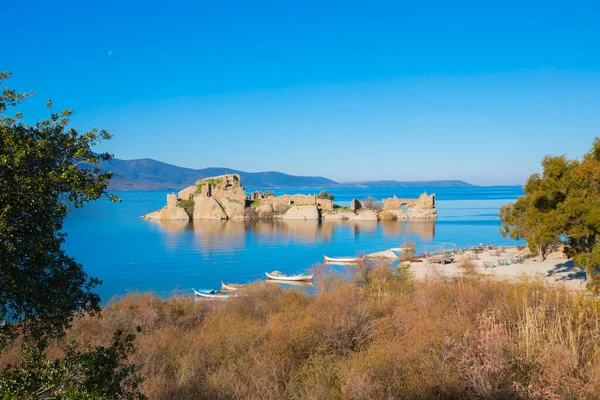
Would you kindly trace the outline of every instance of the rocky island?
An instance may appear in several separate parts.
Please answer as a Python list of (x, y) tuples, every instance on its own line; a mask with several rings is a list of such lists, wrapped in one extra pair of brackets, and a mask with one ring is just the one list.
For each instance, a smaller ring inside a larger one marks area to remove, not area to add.
[(317, 195), (308, 194), (284, 195), (276, 196), (272, 193), (253, 192), (248, 196), (238, 174), (228, 174), (199, 180), (193, 185), (182, 190), (177, 194), (167, 194), (167, 206), (141, 217), (146, 219), (165, 220), (221, 220), (272, 219), (295, 220), (367, 220), (371, 221), (382, 220), (427, 220), (436, 219), (437, 215), (434, 194), (423, 193), (418, 199), (405, 199), (394, 197), (382, 200), (383, 206), (375, 205), (356, 199), (351, 200), (349, 208), (334, 204), (332, 199)]

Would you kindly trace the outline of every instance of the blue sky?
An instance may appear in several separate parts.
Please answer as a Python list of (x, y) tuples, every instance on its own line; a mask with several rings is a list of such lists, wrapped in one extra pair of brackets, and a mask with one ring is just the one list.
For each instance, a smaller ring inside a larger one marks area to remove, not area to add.
[(55, 108), (74, 108), (73, 125), (81, 129), (100, 127), (115, 133), (115, 138), (97, 148), (124, 159), (151, 158), (191, 168), (223, 166), (250, 171), (274, 170), (301, 175), (320, 175), (341, 181), (376, 179), (422, 180), (429, 179), (461, 179), (477, 184), (522, 184), (530, 173), (538, 171), (543, 155), (564, 153), (574, 158), (588, 150), (600, 127), (600, 2), (398, 2), (284, 2), (177, 2), (14, 2), (3, 5), (3, 31), (11, 33), (4, 40), (0, 69), (12, 71), (11, 87), (38, 93), (22, 107), (28, 118), (41, 118), (46, 99), (52, 98)]

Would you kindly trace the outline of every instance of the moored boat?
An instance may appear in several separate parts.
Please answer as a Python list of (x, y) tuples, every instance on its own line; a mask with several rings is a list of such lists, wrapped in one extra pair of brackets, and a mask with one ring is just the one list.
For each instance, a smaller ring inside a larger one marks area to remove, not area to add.
[(231, 295), (231, 294), (225, 291), (221, 290), (208, 289), (206, 290), (196, 289), (192, 288), (193, 291), (195, 296), (204, 297), (202, 298), (221, 299), (227, 299), (232, 296)]
[(363, 261), (363, 257), (342, 257), (340, 258), (328, 257), (324, 255), (324, 259), (325, 263), (359, 263)]
[(312, 282), (302, 281), (285, 281), (269, 279), (265, 281), (270, 284), (283, 285), (289, 286), (304, 287), (314, 287), (314, 285)]
[(223, 291), (232, 292), (242, 289), (247, 285), (243, 284), (235, 284), (222, 282), (222, 289)]
[(303, 273), (295, 275), (289, 275), (283, 274), (279, 271), (275, 271), (271, 273), (265, 273), (268, 279), (283, 281), (308, 282), (312, 280), (313, 275), (308, 275)]

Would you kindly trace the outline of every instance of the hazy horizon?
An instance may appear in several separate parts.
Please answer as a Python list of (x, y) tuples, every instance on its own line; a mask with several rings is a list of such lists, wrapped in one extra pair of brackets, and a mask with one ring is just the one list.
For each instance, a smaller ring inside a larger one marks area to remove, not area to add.
[[(462, 180), (477, 185), (522, 185), (530, 174), (540, 171), (540, 163), (545, 154), (581, 157), (600, 133), (600, 54), (596, 51), (600, 30), (597, 20), (600, 4), (582, 1), (575, 6), (558, 3), (406, 3), (305, 2), (301, 4), (232, 2), (188, 4), (108, 1), (100, 3), (63, 2), (55, 4), (8, 3), (3, 10), (5, 31), (18, 33), (18, 40), (8, 40), (0, 69), (14, 72), (7, 85), (20, 91), (37, 91), (21, 108), (28, 121), (45, 117), (44, 103), (52, 97), (55, 110), (74, 108), (73, 126), (81, 130), (99, 126), (115, 134), (114, 139), (97, 147), (122, 159), (150, 158), (194, 169), (224, 165), (246, 171), (274, 170), (294, 175), (324, 176), (339, 182), (371, 180)], [(26, 16), (27, 30), (21, 26)]]
[(275, 169), (257, 170), (250, 170), (239, 168), (232, 166), (211, 166), (199, 168), (188, 167), (188, 166), (174, 164), (162, 161), (157, 159), (146, 157), (130, 159), (123, 159), (115, 156), (115, 158), (125, 161), (152, 160), (159, 162), (164, 163), (178, 167), (199, 170), (205, 168), (214, 168), (223, 170), (223, 175), (227, 171), (242, 171), (248, 173), (256, 173), (275, 172), (297, 176), (307, 176), (327, 178), (341, 184), (354, 184), (362, 182), (385, 181), (396, 181), (409, 182), (422, 181), (426, 182), (445, 181), (462, 181), (477, 186), (522, 186), (526, 183), (504, 184), (505, 185), (497, 184), (477, 184), (461, 179), (432, 179), (422, 180), (400, 179), (380, 179), (376, 177), (371, 179), (349, 180), (338, 180), (324, 174), (306, 175), (308, 174), (292, 174), (285, 171)]

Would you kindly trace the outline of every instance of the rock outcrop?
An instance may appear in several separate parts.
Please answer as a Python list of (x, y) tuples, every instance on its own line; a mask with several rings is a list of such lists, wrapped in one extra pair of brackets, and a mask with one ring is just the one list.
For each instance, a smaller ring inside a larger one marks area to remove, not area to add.
[(372, 210), (364, 210), (359, 213), (354, 216), (354, 217), (350, 218), (350, 220), (359, 221), (377, 221), (378, 217), (376, 212)]
[(192, 218), (195, 220), (200, 220), (204, 219), (213, 220), (221, 220), (229, 218), (221, 206), (214, 198), (210, 197), (200, 196), (196, 196), (194, 199), (194, 205)]
[(294, 206), (289, 209), (282, 217), (283, 220), (319, 220), (319, 212), (317, 206), (304, 205), (306, 206)]
[(402, 199), (395, 197), (383, 199), (385, 217), (372, 209), (366, 208), (366, 204), (357, 199), (351, 200), (349, 208), (335, 206), (332, 199), (303, 194), (275, 196), (271, 193), (254, 192), (248, 197), (238, 174), (227, 174), (198, 180), (195, 185), (182, 190), (177, 194), (167, 194), (167, 206), (143, 217), (147, 219), (168, 220), (204, 220), (251, 219), (321, 220), (377, 221), (380, 216), (382, 220), (391, 213), (399, 220), (431, 220), (436, 219), (435, 196), (424, 193), (417, 199)]
[(325, 220), (348, 220), (353, 218), (357, 215), (354, 212), (350, 211), (335, 211), (337, 212), (330, 213), (326, 213), (322, 214), (322, 219)]
[(161, 220), (188, 220), (189, 222), (190, 217), (187, 213), (182, 207), (174, 206), (164, 206), (161, 210), (155, 211), (142, 217), (146, 219)]
[(239, 202), (226, 199), (221, 202), (221, 205), (226, 214), (229, 219), (244, 219), (244, 205)]
[(197, 188), (196, 186), (191, 186), (179, 191), (179, 192), (177, 196), (178, 199), (187, 200), (192, 198), (196, 194)]

